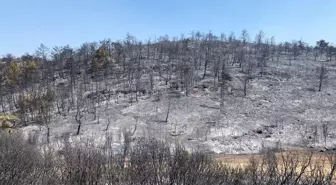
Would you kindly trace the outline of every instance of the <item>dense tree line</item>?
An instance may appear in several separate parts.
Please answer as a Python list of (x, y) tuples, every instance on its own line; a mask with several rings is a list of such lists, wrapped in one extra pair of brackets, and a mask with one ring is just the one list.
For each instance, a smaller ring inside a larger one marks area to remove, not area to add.
[[(276, 43), (275, 37), (268, 37), (261, 31), (252, 39), (247, 30), (243, 30), (237, 38), (233, 32), (227, 36), (223, 34), (217, 36), (210, 32), (208, 33), (192, 32), (189, 36), (171, 37), (166, 35), (154, 40), (140, 41), (128, 34), (123, 40), (118, 41), (104, 40), (99, 42), (85, 43), (77, 49), (67, 46), (60, 46), (49, 48), (41, 44), (33, 55), (28, 54), (18, 57), (8, 54), (1, 58), (0, 69), (0, 111), (5, 114), (14, 114), (21, 119), (22, 126), (31, 123), (38, 123), (48, 127), (50, 120), (55, 114), (67, 116), (71, 110), (77, 110), (76, 119), (78, 126), (78, 134), (80, 133), (81, 119), (85, 113), (93, 114), (94, 118), (99, 120), (99, 113), (96, 106), (103, 106), (101, 102), (106, 102), (106, 108), (111, 99), (119, 100), (119, 95), (123, 95), (124, 99), (128, 99), (131, 104), (139, 101), (139, 96), (155, 96), (159, 101), (163, 91), (170, 89), (179, 90), (187, 96), (195, 85), (202, 80), (211, 78), (213, 86), (220, 89), (219, 97), (223, 100), (227, 83), (231, 80), (230, 67), (238, 67), (244, 75), (242, 80), (244, 96), (248, 95), (250, 81), (257, 76), (263, 77), (266, 73), (266, 67), (271, 62), (275, 63), (282, 59), (295, 60), (313, 58), (322, 65), (317, 69), (319, 82), (317, 86), (320, 92), (323, 88), (323, 82), (327, 75), (327, 69), (322, 63), (336, 59), (336, 48), (324, 40), (317, 41), (315, 48), (309, 45), (302, 40)], [(168, 88), (159, 88), (163, 84)]]
[(219, 161), (213, 159), (210, 154), (197, 151), (190, 153), (180, 146), (154, 140), (140, 139), (131, 147), (124, 146), (122, 151), (116, 150), (107, 142), (101, 147), (92, 147), (92, 143), (87, 142), (82, 145), (72, 145), (65, 139), (63, 143), (63, 149), (56, 151), (49, 147), (36, 146), (34, 137), (30, 137), (26, 141), (21, 135), (0, 135), (0, 184), (13, 185), (43, 184), (56, 185), (74, 185), (93, 184), (97, 185), (110, 184), (120, 185), (124, 184), (137, 185), (157, 184), (164, 185), (234, 185), (260, 185), (273, 184), (296, 185), (328, 185), (334, 183), (334, 175), (336, 167), (336, 156), (334, 152), (318, 158), (310, 152), (305, 154), (294, 152), (277, 153), (271, 150), (264, 150), (260, 158), (252, 157), (247, 166), (228, 166)]

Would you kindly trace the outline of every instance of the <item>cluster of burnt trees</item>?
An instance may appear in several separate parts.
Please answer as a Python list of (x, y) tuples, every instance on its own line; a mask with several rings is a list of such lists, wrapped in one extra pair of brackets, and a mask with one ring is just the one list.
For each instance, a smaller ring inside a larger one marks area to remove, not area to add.
[[(140, 95), (155, 96), (159, 99), (165, 89), (161, 86), (173, 88), (184, 92), (186, 96), (195, 85), (203, 79), (211, 79), (213, 87), (221, 89), (219, 96), (223, 98), (227, 83), (231, 78), (228, 66), (239, 67), (244, 75), (242, 82), (244, 95), (248, 95), (249, 81), (257, 76), (263, 77), (268, 63), (286, 59), (291, 60), (306, 57), (315, 58), (315, 60), (333, 60), (336, 56), (336, 49), (324, 40), (319, 40), (314, 48), (301, 40), (289, 42), (276, 43), (274, 37), (268, 38), (261, 30), (252, 40), (246, 30), (243, 30), (237, 38), (234, 33), (227, 35), (223, 34), (216, 36), (210, 32), (205, 34), (198, 32), (193, 32), (187, 37), (183, 35), (171, 38), (164, 36), (154, 40), (140, 41), (128, 34), (125, 39), (121, 41), (104, 40), (98, 43), (85, 43), (75, 50), (69, 46), (49, 48), (41, 44), (34, 55), (26, 54), (20, 57), (15, 57), (9, 54), (2, 57), (0, 65), (0, 112), (15, 114), (25, 126), (32, 122), (37, 122), (47, 126), (55, 112), (60, 115), (67, 116), (71, 110), (77, 110), (76, 119), (79, 133), (82, 120), (84, 113), (92, 113), (95, 119), (99, 119), (99, 113), (96, 106), (102, 106), (102, 101), (106, 102), (106, 108), (112, 98), (118, 101), (121, 94), (131, 103), (138, 101)], [(322, 64), (319, 70), (319, 90), (322, 90), (323, 81), (326, 77), (327, 70)]]
[(249, 163), (244, 166), (228, 166), (214, 159), (208, 154), (197, 151), (190, 153), (180, 146), (154, 140), (140, 139), (132, 146), (124, 146), (121, 152), (114, 148), (107, 142), (101, 147), (92, 147), (89, 142), (83, 145), (73, 146), (65, 139), (63, 143), (64, 147), (60, 150), (53, 150), (50, 146), (44, 147), (35, 145), (35, 139), (31, 136), (27, 141), (19, 135), (0, 135), (0, 184), (13, 185), (43, 184), (56, 185), (81, 185), (85, 184), (94, 185), (116, 184), (143, 185), (157, 184), (164, 185), (248, 185), (278, 184), (291, 185), (329, 185), (335, 182), (334, 175), (336, 167), (336, 155), (331, 153), (319, 158), (315, 155), (292, 152), (276, 153), (270, 150), (265, 150), (258, 158), (252, 157)]

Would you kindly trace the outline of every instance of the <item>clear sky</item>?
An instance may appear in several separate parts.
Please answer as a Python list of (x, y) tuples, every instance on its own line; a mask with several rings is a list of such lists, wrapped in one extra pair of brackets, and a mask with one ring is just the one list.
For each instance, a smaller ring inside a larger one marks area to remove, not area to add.
[(228, 35), (233, 30), (238, 36), (243, 28), (247, 29), (252, 38), (259, 30), (263, 30), (267, 36), (275, 36), (276, 41), (302, 39), (314, 45), (316, 40), (323, 39), (332, 42), (336, 42), (336, 0), (0, 0), (0, 55), (11, 53), (17, 56), (26, 52), (33, 53), (41, 42), (49, 47), (69, 45), (76, 47), (84, 42), (97, 41), (107, 38), (114, 40), (123, 39), (128, 32), (140, 39), (146, 39), (166, 34), (179, 37), (181, 33), (187, 34), (194, 30), (205, 32), (211, 31), (216, 34), (223, 32)]

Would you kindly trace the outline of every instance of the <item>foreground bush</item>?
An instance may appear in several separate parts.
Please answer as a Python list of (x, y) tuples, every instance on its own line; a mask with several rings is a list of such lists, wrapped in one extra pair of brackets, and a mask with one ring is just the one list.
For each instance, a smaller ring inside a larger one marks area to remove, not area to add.
[(249, 165), (243, 168), (233, 168), (216, 161), (206, 154), (199, 152), (189, 153), (180, 146), (174, 146), (161, 141), (144, 139), (138, 140), (133, 146), (127, 145), (120, 151), (115, 151), (108, 144), (100, 148), (94, 148), (87, 146), (72, 146), (65, 142), (62, 150), (54, 151), (49, 147), (40, 147), (29, 143), (19, 135), (9, 135), (1, 134), (0, 139), (0, 184), (9, 185), (42, 184), (40, 185), (51, 184), (78, 185), (82, 184), (95, 185), (105, 184), (138, 185), (232, 185), (286, 184), (290, 185), (299, 184), (303, 185), (320, 184), (332, 184), (335, 167), (335, 155), (331, 154), (324, 158), (326, 163), (315, 163), (312, 155), (299, 155), (292, 153), (277, 154), (271, 151), (267, 151), (258, 159), (252, 159)]

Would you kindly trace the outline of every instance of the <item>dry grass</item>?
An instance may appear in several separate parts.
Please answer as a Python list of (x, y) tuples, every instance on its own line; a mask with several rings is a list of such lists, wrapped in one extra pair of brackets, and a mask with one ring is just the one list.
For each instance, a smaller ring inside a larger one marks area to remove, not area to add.
[[(289, 150), (291, 151), (278, 152), (274, 155), (276, 155), (279, 162), (281, 163), (282, 159), (283, 156), (287, 156), (289, 155), (294, 156), (298, 156), (300, 161), (304, 160), (311, 155), (311, 163), (314, 164), (322, 164), (327, 162), (328, 158), (330, 155), (330, 153), (313, 151), (303, 150)], [(229, 155), (223, 154), (225, 155), (219, 155), (215, 156), (215, 159), (224, 163), (225, 164), (235, 167), (238, 166), (246, 166), (250, 163), (252, 158), (258, 161), (261, 161), (263, 156), (262, 154), (227, 154)]]
[[(290, 165), (294, 165), (296, 173), (300, 173), (304, 171), (304, 176), (309, 176), (317, 170), (321, 170), (321, 172), (327, 176), (331, 173), (332, 169), (336, 164), (336, 154), (334, 153), (321, 152), (304, 150), (291, 150), (287, 151), (281, 152), (276, 152), (274, 156), (276, 157), (276, 162), (277, 168), (279, 173), (283, 173), (286, 169)], [(264, 163), (268, 156), (264, 154), (243, 154), (239, 155), (221, 155), (215, 156), (215, 159), (230, 167), (237, 168), (245, 168), (251, 165), (252, 161), (257, 163), (259, 167)], [(333, 180), (336, 180), (334, 177)]]

